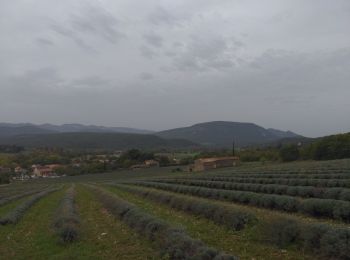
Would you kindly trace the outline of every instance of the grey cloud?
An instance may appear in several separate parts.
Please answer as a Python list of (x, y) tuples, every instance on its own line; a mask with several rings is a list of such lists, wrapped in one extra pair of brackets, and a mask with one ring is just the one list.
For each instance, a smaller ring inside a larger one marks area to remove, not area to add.
[(51, 22), (50, 29), (62, 36), (72, 39), (79, 47), (88, 51), (98, 52), (98, 47), (95, 47), (94, 38), (102, 39), (112, 44), (115, 44), (127, 36), (120, 30), (121, 24), (119, 20), (101, 6), (97, 5), (86, 5), (77, 13), (73, 13), (68, 16), (65, 23), (59, 22)]
[(181, 50), (179, 52), (176, 58), (174, 58), (174, 64), (176, 69), (181, 70), (191, 70), (204, 71), (210, 69), (215, 69), (219, 70), (232, 67), (235, 65), (236, 58), (235, 53), (237, 48), (235, 42), (231, 43), (230, 41), (223, 38), (219, 36), (193, 36), (186, 46)]
[(76, 122), (158, 129), (170, 128), (210, 120), (250, 121), (265, 126), (291, 130), (312, 136), (335, 133), (341, 129), (349, 131), (350, 61), (349, 0), (330, 1), (326, 0), (314, 1), (290, 0), (242, 1), (220, 0), (141, 1), (131, 0), (110, 1), (82, 0), (69, 1), (27, 0), (23, 1), (0, 1), (0, 29), (2, 36), (0, 43), (0, 117), (6, 121), (37, 121), (55, 123)]
[(11, 84), (11, 85), (29, 89), (31, 88), (27, 86), (42, 86), (51, 87), (53, 82), (55, 82), (55, 85), (61, 83), (62, 81), (59, 77), (56, 70), (54, 68), (46, 67), (47, 68), (43, 68), (35, 70), (30, 70), (25, 72), (24, 74), (16, 75), (9, 77)]
[(143, 45), (139, 48), (139, 49), (142, 56), (148, 59), (151, 59), (158, 55), (157, 52), (156, 52), (147, 46)]
[(165, 25), (179, 25), (181, 20), (179, 17), (178, 17), (173, 13), (160, 6), (157, 6), (149, 16), (149, 20), (154, 24), (157, 25), (167, 24)]
[(162, 47), (163, 43), (163, 38), (158, 35), (154, 33), (146, 33), (148, 34), (144, 34), (143, 37), (147, 43), (153, 46), (154, 47), (158, 48)]
[(74, 36), (74, 32), (72, 30), (65, 28), (64, 27), (57, 24), (51, 24), (50, 27), (50, 29), (57, 33), (58, 34), (59, 34), (66, 37), (73, 38)]
[(7, 96), (12, 96), (11, 101), (24, 102), (43, 102), (46, 98), (50, 98), (53, 92), (55, 92), (65, 85), (65, 81), (59, 77), (57, 71), (53, 68), (48, 67), (35, 70), (31, 70), (27, 71), (22, 74), (13, 75), (3, 79), (3, 86), (5, 86), (2, 90), (3, 97), (6, 98), (1, 102), (8, 102)]
[(173, 45), (172, 43), (173, 47), (178, 48), (184, 47), (184, 44), (182, 42), (176, 41), (174, 43), (173, 41)]
[(287, 105), (285, 104), (292, 105), (301, 105), (305, 106), (306, 105), (314, 99), (315, 99), (315, 96), (294, 95), (285, 95), (287, 96), (279, 95), (276, 95), (272, 96), (266, 97), (263, 99), (269, 103), (280, 105)]
[(70, 84), (73, 86), (77, 87), (81, 87), (86, 88), (86, 87), (91, 88), (103, 88), (112, 84), (111, 80), (106, 79), (96, 76), (88, 76), (90, 77), (85, 77), (72, 80)]
[(114, 44), (126, 35), (120, 31), (120, 21), (105, 9), (99, 6), (87, 6), (83, 13), (77, 14), (72, 14), (70, 17), (70, 23), (74, 31), (80, 33), (84, 33), (97, 35), (110, 42)]
[[(171, 1), (168, 3), (159, 3), (155, 6), (153, 8), (152, 12), (148, 15), (148, 19), (152, 24), (157, 26), (180, 27), (184, 27), (190, 24), (193, 19), (203, 20), (208, 16), (206, 15), (211, 15), (217, 7), (222, 6), (222, 8), (225, 8), (225, 4), (232, 1), (222, 0), (219, 2), (211, 0), (201, 0), (200, 3), (195, 1)], [(220, 15), (220, 12), (215, 13)]]
[(173, 51), (168, 50), (170, 51), (165, 51), (164, 54), (169, 57), (173, 57), (177, 55), (177, 52)]
[(112, 88), (115, 83), (109, 79), (102, 78), (98, 76), (90, 76), (77, 78), (68, 80), (63, 78), (55, 68), (48, 67), (35, 70), (30, 70), (21, 74), (13, 75), (2, 80), (2, 84), (6, 86), (2, 91), (2, 97), (5, 98), (2, 102), (7, 102), (8, 100), (7, 96), (11, 96), (11, 102), (22, 102), (36, 104), (34, 103), (42, 104), (59, 103), (63, 100), (73, 102), (77, 102), (76, 98), (85, 96), (94, 97), (100, 96), (99, 92), (101, 89), (105, 91)]
[(97, 52), (95, 48), (94, 48), (88, 44), (72, 30), (59, 25), (60, 24), (51, 24), (50, 27), (51, 30), (62, 36), (70, 39), (74, 41), (80, 48), (85, 50), (89, 52)]
[(54, 42), (48, 39), (44, 38), (37, 38), (36, 41), (39, 45), (48, 46), (53, 46), (54, 44)]
[(270, 85), (278, 85), (282, 88), (304, 89), (306, 88), (311, 91), (320, 90), (334, 90), (334, 88), (343, 89), (347, 86), (346, 82), (350, 81), (350, 76), (348, 72), (350, 68), (350, 48), (334, 51), (306, 53), (293, 51), (275, 50), (268, 50), (259, 57), (253, 60), (249, 65), (259, 70), (258, 75), (262, 74), (261, 78), (271, 81)]
[(154, 78), (153, 74), (146, 72), (144, 72), (140, 74), (140, 79), (145, 80), (152, 80)]

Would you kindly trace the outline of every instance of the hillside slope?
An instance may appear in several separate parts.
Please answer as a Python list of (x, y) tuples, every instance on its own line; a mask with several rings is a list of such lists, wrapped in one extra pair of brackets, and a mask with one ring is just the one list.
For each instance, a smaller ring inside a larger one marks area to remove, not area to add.
[(14, 132), (10, 135), (24, 134), (43, 133), (55, 133), (53, 132), (62, 133), (82, 132), (111, 133), (122, 133), (145, 134), (150, 134), (154, 133), (153, 131), (126, 127), (111, 127), (92, 125), (87, 125), (72, 123), (74, 124), (64, 124), (60, 125), (48, 124), (42, 124), (20, 123), (0, 123), (0, 137), (2, 134), (1, 128), (5, 128), (9, 130), (4, 132)]
[(18, 135), (22, 135), (41, 134), (45, 134), (54, 133), (54, 131), (46, 129), (43, 129), (39, 127), (33, 125), (13, 126), (1, 125), (0, 123), (0, 137), (9, 137)]
[(53, 133), (49, 134), (43, 134), (21, 135), (0, 138), (0, 144), (8, 144), (22, 146), (31, 148), (36, 147), (54, 147), (76, 149), (100, 149), (123, 150), (134, 148), (150, 150), (155, 149), (175, 149), (196, 147), (200, 146), (188, 140), (182, 140), (164, 139), (157, 136), (151, 135), (136, 134), (116, 133)]
[(221, 147), (230, 147), (234, 139), (237, 146), (245, 146), (266, 143), (278, 140), (282, 138), (291, 137), (297, 137), (298, 135), (288, 131), (288, 132), (272, 129), (267, 129), (252, 123), (229, 122), (223, 121), (216, 121), (212, 122), (202, 123), (187, 127), (179, 128), (158, 132), (157, 135), (164, 138), (177, 138), (189, 140), (206, 146)]
[(71, 124), (56, 125), (48, 124), (43, 124), (38, 126), (42, 128), (50, 130), (63, 133), (80, 132), (85, 132), (106, 133), (121, 133), (142, 134), (150, 134), (154, 132), (148, 130), (140, 129), (125, 127), (110, 127), (93, 125)]

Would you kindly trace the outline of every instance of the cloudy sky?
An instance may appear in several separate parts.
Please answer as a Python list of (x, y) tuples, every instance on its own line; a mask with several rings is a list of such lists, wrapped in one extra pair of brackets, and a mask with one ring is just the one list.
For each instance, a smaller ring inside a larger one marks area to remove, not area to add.
[(158, 130), (189, 125), (200, 122), (218, 120), (253, 122), (263, 126), (294, 131), (307, 136), (319, 136), (334, 133), (350, 131), (350, 0), (185, 0), (149, 0), (145, 1), (127, 0), (0, 0), (0, 122), (63, 123), (80, 123), (113, 126), (124, 126)]

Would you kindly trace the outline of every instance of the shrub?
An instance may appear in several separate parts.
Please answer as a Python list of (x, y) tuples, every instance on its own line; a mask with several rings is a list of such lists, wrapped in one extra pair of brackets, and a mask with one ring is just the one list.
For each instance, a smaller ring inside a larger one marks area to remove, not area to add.
[(268, 225), (265, 225), (265, 231), (267, 235), (274, 244), (276, 244), (281, 247), (284, 247), (297, 240), (299, 233), (298, 225), (296, 221), (288, 218), (277, 218), (279, 219), (274, 219), (274, 221), (269, 223)]
[(310, 199), (303, 201), (299, 208), (301, 212), (317, 217), (327, 216), (328, 217), (333, 217), (334, 200), (311, 199)]
[(327, 259), (349, 259), (350, 251), (350, 230), (346, 227), (342, 228), (338, 227), (333, 227), (332, 225), (326, 224), (303, 222), (299, 220), (286, 217), (270, 219), (264, 226), (265, 235), (267, 240), (281, 247), (289, 246), (291, 244), (295, 244), (299, 247), (304, 247), (305, 249), (315, 253), (319, 253)]
[(324, 234), (320, 241), (320, 249), (323, 254), (327, 256), (332, 257), (336, 256), (341, 259), (349, 259), (350, 253), (350, 233), (349, 229), (333, 229)]
[(329, 188), (324, 191), (324, 196), (323, 196), (324, 198), (333, 199), (337, 199), (339, 198), (340, 200), (340, 194), (342, 193), (343, 189), (344, 188)]
[(67, 191), (61, 202), (57, 212), (57, 218), (55, 219), (54, 226), (57, 233), (63, 242), (72, 242), (77, 240), (79, 232), (78, 231), (78, 227), (80, 223), (79, 218), (76, 211), (75, 204), (75, 187), (71, 186)]
[(348, 189), (344, 190), (342, 190), (339, 195), (339, 199), (346, 201), (350, 201), (350, 190)]
[(333, 214), (334, 218), (337, 219), (347, 222), (350, 222), (350, 203), (346, 202), (339, 202), (341, 201), (334, 203)]
[(330, 229), (328, 225), (315, 223), (315, 224), (302, 225), (301, 228), (301, 239), (303, 242), (304, 248), (305, 248), (311, 251), (318, 251), (321, 246), (320, 244), (321, 240), (321, 239), (326, 232)]
[(299, 150), (297, 146), (298, 145), (287, 145), (283, 147), (282, 147), (279, 152), (279, 155), (282, 161), (287, 162), (298, 160), (299, 156)]
[(341, 220), (345, 222), (349, 222), (350, 220), (350, 203), (348, 202), (335, 200), (325, 199), (309, 199), (301, 202), (300, 207), (300, 211), (316, 217), (320, 217), (325, 216), (327, 217)]

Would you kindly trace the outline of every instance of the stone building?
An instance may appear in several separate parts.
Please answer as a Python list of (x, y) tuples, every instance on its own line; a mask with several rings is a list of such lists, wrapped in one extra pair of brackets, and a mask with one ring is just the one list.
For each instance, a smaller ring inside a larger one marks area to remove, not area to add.
[(221, 157), (207, 158), (203, 158), (195, 160), (194, 165), (190, 166), (190, 171), (194, 171), (196, 172), (201, 171), (205, 171), (207, 170), (221, 168), (226, 167), (230, 167), (238, 165), (239, 161), (239, 157), (233, 156), (229, 157)]

